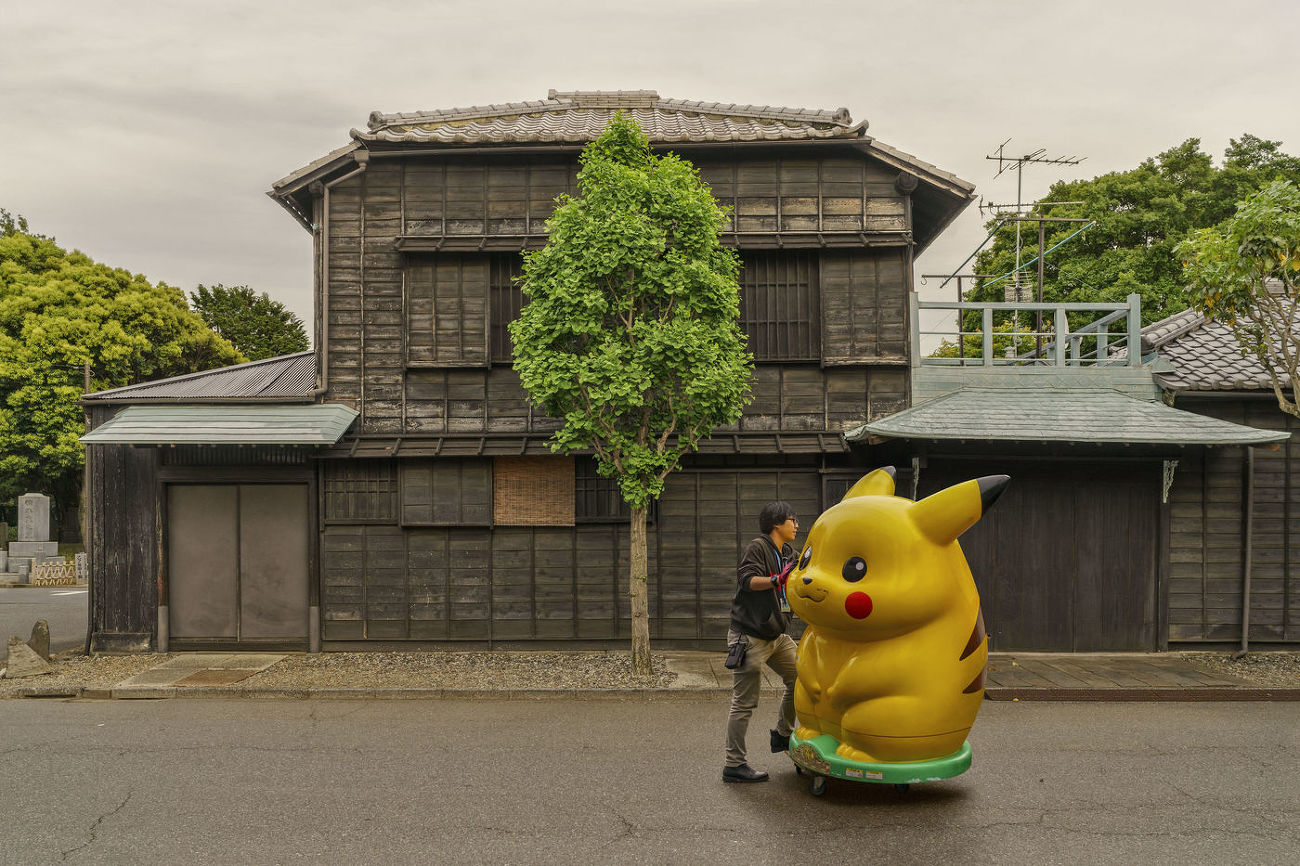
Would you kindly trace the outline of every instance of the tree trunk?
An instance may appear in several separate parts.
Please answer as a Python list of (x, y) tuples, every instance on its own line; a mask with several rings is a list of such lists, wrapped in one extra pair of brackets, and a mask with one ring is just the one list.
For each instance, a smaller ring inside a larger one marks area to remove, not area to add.
[(647, 674), (651, 673), (647, 576), (647, 545), (646, 528), (647, 508), (634, 506), (631, 510), (630, 537), (630, 576), (629, 587), (632, 633), (632, 666), (634, 673)]

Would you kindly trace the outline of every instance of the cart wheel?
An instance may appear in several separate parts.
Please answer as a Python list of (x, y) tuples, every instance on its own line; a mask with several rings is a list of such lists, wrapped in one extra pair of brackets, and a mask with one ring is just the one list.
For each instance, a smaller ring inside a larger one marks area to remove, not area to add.
[(794, 768), (797, 776), (804, 776), (804, 770), (800, 765), (796, 764)]
[(897, 783), (894, 785), (894, 789), (899, 792), (906, 792), (910, 790), (910, 784), (906, 783)]
[(813, 796), (820, 797), (826, 793), (827, 787), (827, 779), (825, 776), (813, 775), (809, 788), (810, 792)]

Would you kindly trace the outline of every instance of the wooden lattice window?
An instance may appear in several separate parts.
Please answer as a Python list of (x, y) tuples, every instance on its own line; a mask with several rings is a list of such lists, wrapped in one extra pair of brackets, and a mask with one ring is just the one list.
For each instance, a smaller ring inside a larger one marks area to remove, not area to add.
[(324, 523), (390, 523), (396, 519), (398, 483), (392, 460), (322, 460), (323, 473)]
[(493, 476), (493, 520), (496, 525), (533, 525), (572, 526), (575, 521), (575, 474), (573, 457), (499, 457), (494, 459)]
[(518, 318), (523, 304), (522, 291), (514, 279), (522, 274), (522, 260), (519, 254), (493, 255), (490, 264), (489, 284), (491, 311), (490, 343), (492, 362), (509, 363), (513, 361), (512, 342), (507, 328), (508, 324)]
[(750, 349), (757, 361), (808, 361), (820, 359), (820, 321), (818, 253), (814, 251), (781, 251), (777, 252), (746, 252), (742, 254), (740, 317), (741, 326), (748, 337)]
[[(575, 461), (575, 520), (580, 523), (628, 523), (631, 517), (631, 510), (622, 496), (616, 479), (599, 476), (595, 459), (591, 457), (577, 457)], [(654, 524), (657, 508), (657, 501), (651, 503), (647, 511), (647, 522)]]

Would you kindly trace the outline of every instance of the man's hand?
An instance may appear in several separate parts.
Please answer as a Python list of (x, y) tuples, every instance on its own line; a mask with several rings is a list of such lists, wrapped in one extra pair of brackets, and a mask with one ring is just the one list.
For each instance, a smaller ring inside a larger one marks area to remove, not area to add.
[(795, 563), (791, 560), (782, 570), (779, 574), (773, 575), (771, 577), (773, 588), (783, 591), (788, 580), (789, 575), (793, 568)]

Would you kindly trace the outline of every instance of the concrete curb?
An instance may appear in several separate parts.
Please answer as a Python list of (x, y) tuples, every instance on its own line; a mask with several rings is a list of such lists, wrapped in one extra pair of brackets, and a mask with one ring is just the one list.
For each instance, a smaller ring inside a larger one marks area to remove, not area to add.
[[(115, 688), (111, 690), (111, 698), (121, 700), (142, 700), (180, 698), (232, 698), (306, 700), (485, 700), (508, 701), (575, 700), (605, 701), (663, 699), (673, 700), (728, 697), (731, 690), (717, 688), (695, 689), (649, 688), (623, 689), (460, 689), (414, 688), (239, 688), (204, 686), (185, 687), (161, 686)], [(28, 690), (20, 690), (23, 697), (37, 697), (27, 694)]]
[[(728, 699), (732, 691), (726, 687), (606, 689), (544, 689), (336, 688), (297, 688), (198, 686), (146, 686), (92, 689), (75, 686), (34, 686), (17, 690), (18, 697), (33, 698), (148, 700), (180, 698), (203, 699), (317, 700), (460, 700), (517, 701), (571, 700), (587, 701)], [(994, 688), (986, 689), (985, 700), (1001, 702), (1051, 701), (1056, 702), (1222, 702), (1227, 701), (1300, 702), (1300, 688), (1235, 687), (1171, 688)], [(763, 695), (770, 697), (781, 694), (779, 689), (764, 688)]]
[(989, 688), (984, 695), (986, 700), (1004, 702), (1011, 701), (1104, 702), (1193, 702), (1260, 701), (1285, 702), (1300, 701), (1300, 688), (1229, 687), (1068, 688)]

